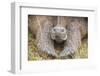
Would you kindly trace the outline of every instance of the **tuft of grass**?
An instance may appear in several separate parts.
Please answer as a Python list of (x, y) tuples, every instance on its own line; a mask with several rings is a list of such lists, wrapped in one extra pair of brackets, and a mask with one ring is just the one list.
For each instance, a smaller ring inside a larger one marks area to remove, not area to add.
[(84, 40), (78, 52), (79, 52), (80, 59), (81, 58), (88, 58), (88, 45), (87, 40)]
[(28, 60), (40, 60), (41, 58), (38, 53), (38, 48), (37, 48), (35, 39), (33, 37), (32, 33), (30, 31), (28, 34)]

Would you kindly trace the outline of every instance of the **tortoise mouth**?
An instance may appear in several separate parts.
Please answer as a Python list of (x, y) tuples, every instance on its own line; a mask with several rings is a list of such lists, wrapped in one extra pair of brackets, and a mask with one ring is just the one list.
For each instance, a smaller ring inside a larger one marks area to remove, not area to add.
[(53, 40), (54, 40), (58, 43), (61, 43), (67, 40), (68, 39), (64, 37), (66, 36), (63, 37), (63, 35), (56, 35)]
[(54, 42), (54, 47), (56, 51), (57, 54), (59, 55), (62, 50), (64, 49), (65, 41), (64, 40), (60, 42), (59, 42), (55, 40), (53, 40)]
[(55, 42), (59, 44), (65, 41), (60, 38), (56, 38), (55, 41)]

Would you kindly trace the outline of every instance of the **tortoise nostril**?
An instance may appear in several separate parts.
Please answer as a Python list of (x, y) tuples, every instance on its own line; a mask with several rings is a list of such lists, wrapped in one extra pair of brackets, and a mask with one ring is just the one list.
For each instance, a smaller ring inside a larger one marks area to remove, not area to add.
[(64, 29), (61, 29), (61, 32), (64, 32)]
[(53, 29), (53, 31), (56, 31), (56, 29)]

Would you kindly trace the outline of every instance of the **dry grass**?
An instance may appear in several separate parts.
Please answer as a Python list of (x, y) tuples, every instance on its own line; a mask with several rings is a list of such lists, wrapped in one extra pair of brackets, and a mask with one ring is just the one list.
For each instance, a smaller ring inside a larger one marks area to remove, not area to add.
[[(46, 55), (48, 54), (45, 54), (41, 53), (44, 55), (40, 55), (40, 52), (38, 50), (38, 48), (37, 48), (35, 39), (33, 37), (31, 32), (29, 32), (28, 37), (28, 60), (37, 60), (50, 59), (52, 57), (48, 56)], [(76, 53), (75, 56), (76, 54), (76, 58), (87, 58), (88, 56), (88, 49), (87, 40), (84, 40), (81, 47), (80, 48)]]
[(88, 58), (88, 44), (87, 40), (84, 40), (82, 43), (82, 44), (78, 52), (79, 54), (79, 58)]

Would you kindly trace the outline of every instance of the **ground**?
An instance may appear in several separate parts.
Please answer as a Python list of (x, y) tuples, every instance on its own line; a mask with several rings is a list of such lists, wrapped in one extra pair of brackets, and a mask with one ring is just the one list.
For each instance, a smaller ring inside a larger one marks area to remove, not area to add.
[[(37, 48), (35, 39), (30, 31), (28, 34), (28, 60), (43, 60), (52, 59), (50, 58), (54, 59), (52, 57), (47, 55), (47, 53), (39, 53), (41, 52), (37, 50), (39, 49)], [(85, 58), (89, 57), (88, 56), (88, 46), (86, 38), (82, 43), (82, 44), (79, 50), (78, 49), (78, 53), (77, 51), (75, 55), (76, 55), (76, 58), (82, 58), (80, 59)]]

